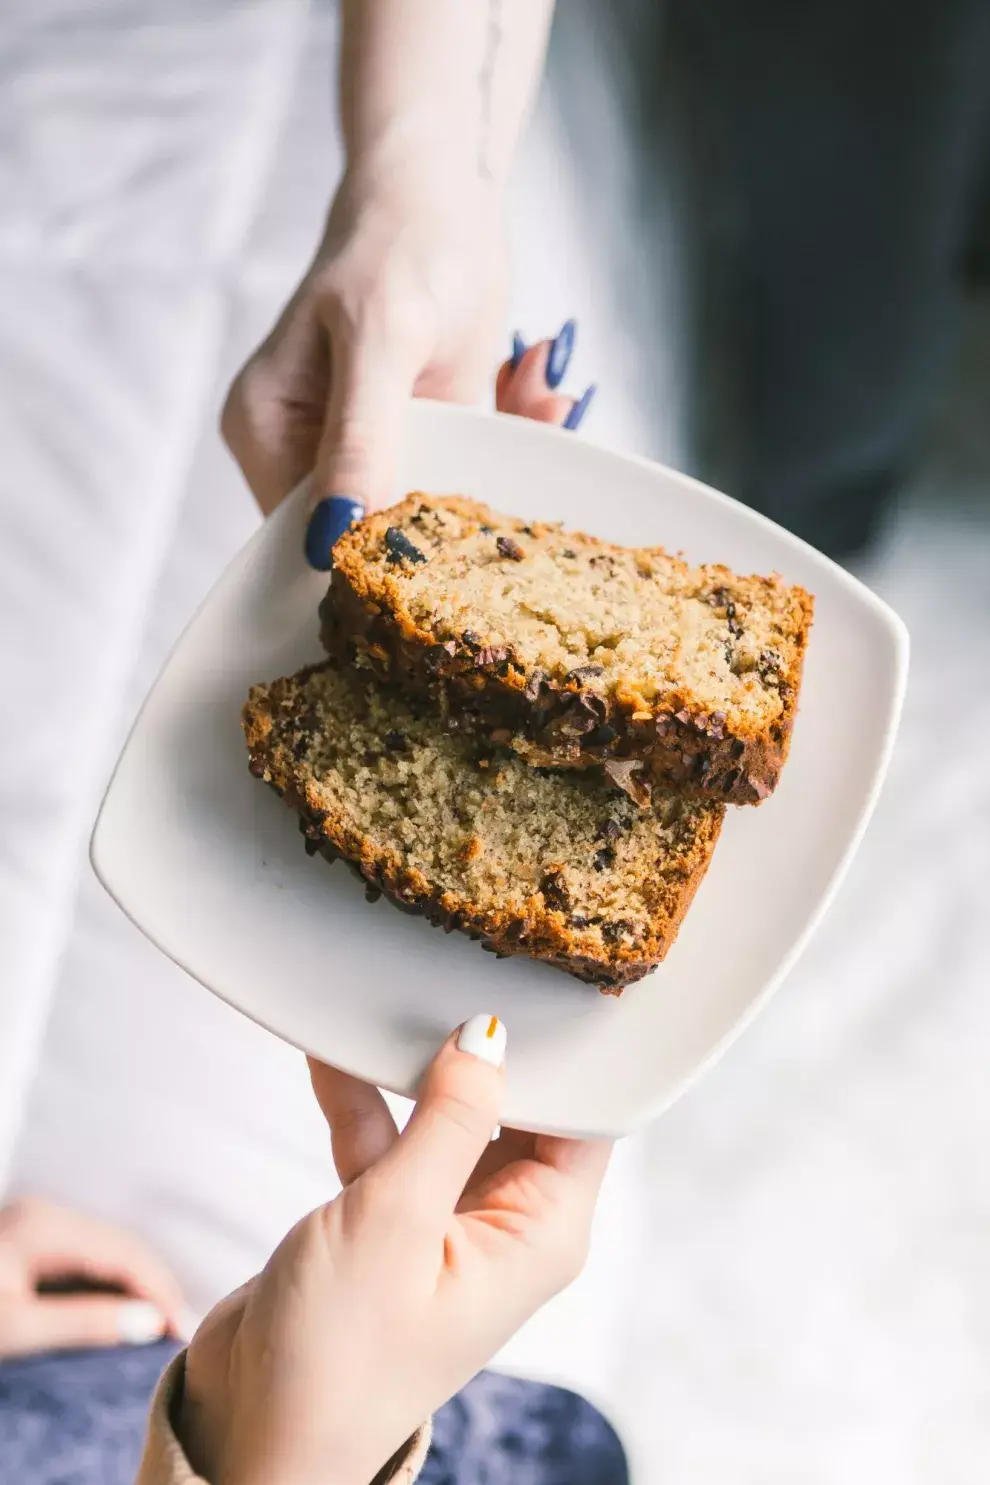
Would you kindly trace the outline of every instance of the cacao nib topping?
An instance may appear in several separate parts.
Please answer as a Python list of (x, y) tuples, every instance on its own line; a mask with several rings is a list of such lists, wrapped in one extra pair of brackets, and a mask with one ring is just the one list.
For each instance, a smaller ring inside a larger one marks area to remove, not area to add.
[(386, 560), (393, 565), (406, 560), (414, 565), (426, 563), (427, 559), (423, 552), (415, 546), (400, 528), (391, 525), (385, 532)]
[(567, 559), (576, 559), (577, 554), (573, 549), (565, 548), (562, 552), (562, 556)]
[(781, 685), (780, 669), (783, 663), (782, 658), (775, 649), (770, 648), (761, 652), (757, 667), (760, 678), (764, 685), (773, 687)]
[(596, 871), (601, 872), (609, 868), (614, 865), (616, 857), (615, 849), (609, 845), (599, 850), (595, 855), (593, 859), (593, 866)]
[(427, 648), (424, 654), (424, 663), (427, 671), (434, 672), (441, 668), (446, 658), (455, 656), (457, 649), (456, 641), (451, 640), (446, 642), (432, 645)]
[(496, 544), (499, 555), (506, 559), (518, 562), (524, 560), (525, 552), (512, 538), (504, 536), (498, 536)]
[(523, 534), (529, 537), (534, 537), (534, 531), (530, 526), (526, 525), (521, 527), (520, 529)]
[(407, 740), (404, 734), (396, 730), (391, 730), (386, 733), (384, 740), (384, 744), (387, 750), (391, 752), (404, 752), (407, 748)]
[(608, 723), (604, 723), (597, 726), (585, 739), (585, 747), (599, 747), (606, 746), (618, 736), (616, 729)]
[(569, 921), (572, 927), (582, 929), (589, 926), (589, 921), (588, 917), (580, 914), (572, 914)]
[(614, 840), (622, 836), (624, 832), (623, 824), (614, 817), (609, 817), (599, 824), (596, 836), (597, 839), (609, 841)]
[(573, 682), (579, 683), (584, 680), (600, 677), (606, 672), (603, 665), (595, 663), (590, 663), (575, 668), (568, 672), (564, 678), (565, 684)]
[(540, 890), (548, 907), (553, 910), (567, 911), (570, 903), (570, 896), (562, 874), (559, 870), (553, 870), (546, 873), (540, 882)]
[(582, 711), (595, 725), (603, 721), (607, 713), (607, 706), (604, 699), (590, 692), (570, 693), (573, 698), (571, 705), (573, 709)]
[(542, 690), (547, 686), (548, 680), (547, 673), (536, 668), (528, 678), (524, 693), (527, 700), (534, 701), (539, 697)]
[(462, 642), (471, 649), (483, 646), (483, 637), (475, 631), (470, 629), (465, 629), (462, 635)]
[(633, 925), (630, 921), (622, 919), (604, 922), (601, 927), (602, 940), (611, 945), (616, 945), (624, 936), (633, 934)]
[(509, 654), (508, 648), (504, 646), (484, 646), (479, 649), (475, 658), (478, 666), (486, 668), (495, 668), (503, 664), (507, 661)]
[(729, 618), (735, 618), (735, 607), (734, 602), (729, 592), (723, 585), (712, 591), (707, 600), (708, 604), (715, 609), (725, 609)]
[(482, 534), (489, 535), (494, 534), (494, 528), (486, 524), (482, 524), (479, 528)]
[(541, 736), (546, 741), (551, 743), (557, 740), (579, 738), (592, 731), (598, 725), (599, 717), (592, 707), (582, 704), (584, 699), (581, 695), (572, 694), (561, 697), (561, 707), (542, 730)]
[(713, 593), (712, 600), (717, 600), (714, 606), (725, 609), (727, 626), (730, 636), (737, 637), (742, 634), (742, 627), (738, 620), (736, 607), (734, 602), (726, 589), (720, 588)]
[(767, 781), (751, 775), (747, 780), (750, 787), (756, 795), (758, 799), (763, 800), (767, 798), (772, 791), (772, 784)]
[(651, 796), (649, 787), (643, 780), (634, 776), (643, 768), (640, 760), (617, 760), (611, 759), (604, 762), (604, 771), (614, 785), (620, 789), (636, 804), (642, 807), (648, 804)]

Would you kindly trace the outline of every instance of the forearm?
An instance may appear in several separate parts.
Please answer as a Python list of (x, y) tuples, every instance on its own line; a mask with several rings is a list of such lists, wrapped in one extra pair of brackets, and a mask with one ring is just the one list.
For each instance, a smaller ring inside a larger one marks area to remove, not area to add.
[(409, 160), (435, 160), (442, 169), (456, 169), (497, 184), (504, 182), (542, 70), (553, 0), (344, 0), (341, 57), (341, 118), (349, 166), (353, 170), (367, 157), (403, 168)]

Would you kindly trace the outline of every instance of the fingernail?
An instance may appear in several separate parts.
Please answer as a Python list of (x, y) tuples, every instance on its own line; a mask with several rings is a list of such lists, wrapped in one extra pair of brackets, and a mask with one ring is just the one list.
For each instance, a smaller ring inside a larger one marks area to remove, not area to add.
[(510, 359), (510, 365), (512, 369), (516, 369), (519, 365), (528, 348), (518, 331), (513, 334), (513, 340), (512, 353)]
[(576, 330), (576, 322), (572, 319), (567, 319), (549, 349), (546, 368), (546, 382), (551, 390), (556, 389), (564, 378), (572, 355)]
[(505, 1025), (496, 1017), (480, 1013), (466, 1021), (460, 1029), (457, 1042), (458, 1049), (500, 1068), (504, 1064), (507, 1036)]
[(561, 426), (567, 430), (576, 430), (581, 422), (591, 401), (596, 393), (597, 389), (596, 384), (591, 384), (584, 393), (575, 403)]
[(342, 495), (331, 495), (321, 500), (314, 509), (307, 525), (304, 548), (307, 561), (312, 567), (320, 571), (330, 570), (332, 548), (340, 536), (355, 522), (364, 516), (364, 505), (350, 497)]
[(120, 1305), (117, 1312), (117, 1323), (119, 1335), (122, 1342), (133, 1345), (146, 1344), (158, 1338), (164, 1333), (166, 1326), (165, 1318), (155, 1306), (144, 1301), (130, 1301)]

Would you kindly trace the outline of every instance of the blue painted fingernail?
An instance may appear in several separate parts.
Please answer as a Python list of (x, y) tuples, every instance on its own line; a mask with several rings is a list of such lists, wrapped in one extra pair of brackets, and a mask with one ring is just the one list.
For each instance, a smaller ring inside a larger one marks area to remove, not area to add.
[(576, 430), (581, 422), (597, 390), (596, 384), (591, 384), (580, 398), (574, 404), (562, 425), (565, 430)]
[(339, 495), (331, 495), (321, 500), (314, 509), (307, 527), (304, 547), (306, 559), (312, 567), (320, 571), (330, 570), (332, 548), (340, 536), (355, 522), (364, 516), (364, 505), (350, 497)]
[(514, 332), (513, 339), (512, 353), (510, 360), (510, 365), (513, 370), (517, 368), (521, 362), (528, 348), (518, 331)]
[(571, 358), (575, 340), (576, 324), (573, 319), (567, 319), (549, 349), (546, 368), (546, 381), (551, 390), (556, 389), (564, 378)]

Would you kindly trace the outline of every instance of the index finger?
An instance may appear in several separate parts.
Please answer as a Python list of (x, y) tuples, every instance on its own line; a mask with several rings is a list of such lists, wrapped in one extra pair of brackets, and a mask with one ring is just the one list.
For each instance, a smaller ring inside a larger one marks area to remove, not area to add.
[(383, 1157), (398, 1137), (396, 1126), (383, 1096), (376, 1087), (310, 1057), (308, 1062), (312, 1085), (318, 1103), (330, 1130), (332, 1155), (342, 1185), (347, 1186)]

